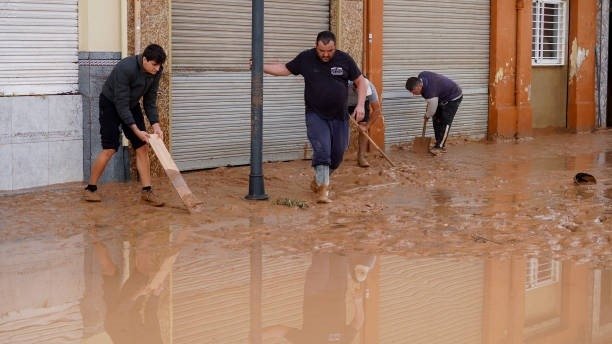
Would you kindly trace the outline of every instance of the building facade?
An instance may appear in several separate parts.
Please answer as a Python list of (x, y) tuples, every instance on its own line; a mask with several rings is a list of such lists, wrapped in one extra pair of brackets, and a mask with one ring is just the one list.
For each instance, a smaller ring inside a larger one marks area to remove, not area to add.
[[(165, 47), (169, 54), (159, 97), (160, 121), (167, 134), (165, 140), (181, 170), (249, 164), (250, 126), (250, 73), (248, 68), (251, 40), (251, 1), (113, 0), (68, 0), (49, 3), (32, 0), (13, 0), (3, 3), (1, 34), (6, 38), (1, 51), (5, 63), (0, 73), (0, 159), (6, 167), (0, 170), (0, 191), (13, 191), (59, 183), (84, 181), (88, 178), (92, 159), (99, 151), (98, 96), (105, 79), (119, 59), (140, 51), (152, 41)], [(317, 31), (330, 29), (338, 34), (338, 47), (352, 55), (381, 94), (385, 120), (372, 127), (372, 135), (380, 146), (406, 143), (420, 132), (425, 103), (404, 90), (405, 79), (427, 69), (450, 76), (461, 85), (465, 96), (453, 126), (453, 135), (470, 138), (513, 139), (532, 135), (536, 128), (562, 128), (579, 133), (612, 125), (608, 109), (608, 72), (609, 2), (604, 0), (466, 0), (437, 2), (378, 0), (312, 0), (293, 3), (277, 0), (265, 0), (265, 61), (287, 61), (304, 49), (312, 48)], [(310, 152), (303, 125), (302, 77), (264, 77), (264, 162), (308, 158)], [(129, 180), (132, 171), (129, 147), (123, 146), (105, 172), (101, 182)], [(160, 166), (154, 166), (154, 172), (161, 173)]]
[(0, 48), (0, 128), (0, 191), (16, 190), (78, 180), (82, 180), (83, 113), (78, 81), (78, 31), (77, 0), (47, 2), (24, 0), (20, 1), (4, 1), (0, 3), (0, 36), (3, 44)]

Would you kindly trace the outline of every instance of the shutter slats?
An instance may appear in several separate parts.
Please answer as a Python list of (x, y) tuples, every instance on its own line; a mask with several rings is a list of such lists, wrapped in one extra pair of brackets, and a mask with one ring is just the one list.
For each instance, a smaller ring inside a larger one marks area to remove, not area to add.
[(0, 77), (0, 95), (21, 95), (66, 93), (78, 91), (78, 33), (77, 0), (51, 0), (47, 1), (25, 0), (7, 0), (0, 4)]
[[(250, 159), (251, 73), (247, 69), (251, 51), (251, 1), (241, 0), (196, 2), (180, 0), (172, 2), (172, 50), (173, 54), (172, 103), (172, 154), (181, 170), (191, 170), (226, 165), (248, 164)], [(280, 77), (264, 76), (263, 152), (265, 161), (271, 161), (301, 158), (306, 137), (304, 121), (303, 77)], [(264, 52), (266, 61), (287, 62), (303, 50), (313, 47), (316, 33), (329, 28), (329, 0), (313, 0), (294, 3), (269, 0), (265, 2)]]
[[(488, 89), (490, 12), (489, 1), (481, 0), (463, 0), (453, 1), (445, 0), (430, 2), (411, 0), (384, 0), (384, 55), (383, 78), (384, 86), (383, 99), (386, 128), (386, 142), (392, 144), (405, 142), (420, 134), (422, 127), (422, 119), (426, 106), (422, 97), (409, 97), (404, 87), (407, 78), (425, 70), (441, 73), (458, 82), (464, 93), (464, 98), (452, 126), (451, 135), (463, 135), (481, 137), (486, 134), (488, 115)], [(430, 122), (427, 135), (434, 135)], [(444, 13), (443, 21), (437, 18), (437, 13)]]

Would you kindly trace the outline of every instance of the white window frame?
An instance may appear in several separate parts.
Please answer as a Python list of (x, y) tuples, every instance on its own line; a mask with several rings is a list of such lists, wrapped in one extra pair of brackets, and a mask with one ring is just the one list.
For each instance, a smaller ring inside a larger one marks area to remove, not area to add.
[(525, 286), (527, 291), (530, 290), (547, 286), (560, 282), (560, 274), (561, 270), (559, 260), (531, 258), (527, 261), (526, 272), (526, 281)]
[[(568, 0), (532, 0), (532, 66), (554, 66), (565, 65), (566, 61), (566, 56), (568, 36)], [(558, 6), (559, 12), (556, 16), (556, 21), (551, 22), (545, 20), (555, 16), (545, 15), (545, 9), (553, 6)], [(546, 29), (544, 26), (549, 24), (557, 27)], [(551, 31), (555, 32), (553, 36), (547, 36)], [(550, 49), (551, 44), (555, 49)], [(552, 42), (546, 42), (546, 40), (552, 40)]]

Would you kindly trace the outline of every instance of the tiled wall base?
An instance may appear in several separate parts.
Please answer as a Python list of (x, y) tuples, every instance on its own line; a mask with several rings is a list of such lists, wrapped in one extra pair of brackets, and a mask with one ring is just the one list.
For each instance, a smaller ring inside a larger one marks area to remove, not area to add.
[(38, 96), (26, 96), (0, 97), (0, 159), (1, 163), (0, 174), (0, 191), (11, 191), (60, 183), (79, 181), (83, 179), (83, 165), (82, 152), (83, 148), (82, 99), (81, 95), (42, 95)]
[[(88, 181), (91, 171), (91, 164), (101, 150), (99, 115), (99, 95), (102, 89), (103, 84), (115, 65), (120, 59), (120, 53), (116, 52), (79, 52), (79, 88), (82, 94), (83, 108), (83, 146), (82, 153), (83, 159), (83, 172), (84, 180)], [(107, 166), (104, 173), (98, 183), (99, 184), (111, 181), (126, 181), (130, 179), (130, 166), (129, 149), (126, 147), (120, 147), (118, 152), (114, 156)]]

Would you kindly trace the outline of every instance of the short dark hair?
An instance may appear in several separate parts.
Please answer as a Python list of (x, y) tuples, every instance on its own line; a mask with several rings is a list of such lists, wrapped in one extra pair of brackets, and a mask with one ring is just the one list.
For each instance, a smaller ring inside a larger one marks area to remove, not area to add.
[(411, 92), (420, 84), (421, 84), (421, 80), (419, 78), (415, 77), (411, 77), (407, 79), (405, 86), (406, 89)]
[(158, 63), (159, 64), (163, 64), (166, 60), (167, 57), (165, 52), (162, 47), (156, 44), (149, 44), (145, 49), (142, 54), (148, 61), (154, 61)]
[(326, 45), (327, 43), (328, 45), (330, 41), (334, 41), (332, 42), (336, 43), (336, 38), (334, 33), (330, 31), (320, 31), (317, 36), (316, 40), (317, 44), (319, 41)]

